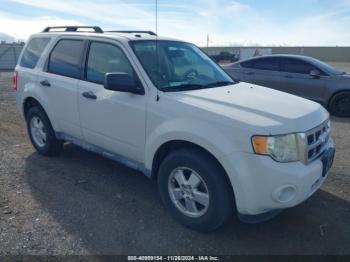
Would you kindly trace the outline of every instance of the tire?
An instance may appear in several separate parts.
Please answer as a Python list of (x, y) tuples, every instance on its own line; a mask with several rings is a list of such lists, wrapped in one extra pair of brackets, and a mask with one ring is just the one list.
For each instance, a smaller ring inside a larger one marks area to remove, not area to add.
[(329, 109), (330, 113), (336, 116), (345, 117), (349, 117), (350, 115), (350, 92), (346, 91), (338, 93), (335, 95), (334, 95), (330, 101), (329, 105)]
[(55, 156), (59, 155), (62, 149), (63, 145), (63, 141), (56, 139), (55, 133), (49, 120), (45, 112), (41, 107), (36, 106), (29, 109), (26, 120), (27, 122), (27, 130), (31, 141), (34, 147), (39, 154), (46, 156)]
[[(234, 205), (234, 197), (231, 184), (224, 171), (214, 158), (205, 152), (195, 149), (181, 149), (168, 155), (161, 164), (158, 173), (158, 186), (161, 198), (165, 206), (173, 217), (182, 224), (191, 229), (202, 232), (210, 232), (224, 225), (229, 219), (233, 217)], [(186, 212), (186, 202), (192, 202), (194, 200), (184, 199), (194, 197), (201, 200), (202, 203), (194, 201), (195, 208), (193, 214), (193, 203), (190, 206), (192, 210)], [(186, 188), (180, 188), (179, 177), (183, 174)], [(190, 184), (198, 186), (190, 188)], [(202, 197), (204, 193), (209, 197)], [(192, 191), (192, 196), (189, 195)], [(176, 191), (176, 194), (172, 193)]]

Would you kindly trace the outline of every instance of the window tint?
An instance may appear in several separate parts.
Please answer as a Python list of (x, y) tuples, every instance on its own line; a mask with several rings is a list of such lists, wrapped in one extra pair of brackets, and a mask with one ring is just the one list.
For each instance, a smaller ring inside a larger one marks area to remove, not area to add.
[(281, 71), (285, 72), (294, 73), (304, 74), (308, 74), (313, 70), (318, 70), (314, 66), (306, 62), (299, 60), (295, 59), (283, 58), (281, 60)]
[(28, 44), (26, 48), (23, 53), (20, 63), (20, 66), (28, 68), (32, 68), (31, 69), (35, 67), (43, 51), (49, 42), (51, 38), (33, 38)]
[(278, 71), (279, 69), (279, 59), (277, 58), (261, 58), (255, 60), (254, 67), (255, 69), (264, 70)]
[(254, 64), (255, 60), (250, 60), (240, 63), (241, 66), (245, 68), (254, 68)]
[(279, 71), (279, 59), (277, 58), (270, 57), (268, 58), (260, 58), (249, 60), (245, 62), (242, 62), (241, 65), (242, 67), (247, 68), (253, 69), (264, 70)]
[(119, 47), (110, 44), (97, 42), (92, 42), (90, 46), (90, 51), (89, 51), (87, 67), (86, 79), (89, 81), (102, 84), (104, 81), (106, 73), (118, 72), (127, 73), (134, 77), (134, 72), (132, 66), (123, 52)]
[(79, 40), (60, 40), (53, 50), (50, 56), (48, 67), (48, 72), (56, 74), (70, 77), (75, 78), (80, 78), (81, 72), (81, 61), (83, 49), (83, 41)]
[(345, 73), (340, 71), (339, 71), (329, 64), (326, 63), (321, 61), (314, 58), (309, 58), (312, 62), (315, 67), (318, 68), (319, 71), (321, 71), (321, 75), (327, 76), (328, 74), (335, 75), (341, 75)]

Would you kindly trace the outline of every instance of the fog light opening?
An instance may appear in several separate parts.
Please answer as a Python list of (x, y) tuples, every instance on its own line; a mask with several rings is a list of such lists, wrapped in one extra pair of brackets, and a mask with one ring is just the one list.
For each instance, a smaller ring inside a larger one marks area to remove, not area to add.
[(281, 203), (286, 203), (292, 201), (296, 195), (296, 189), (294, 186), (288, 185), (289, 186), (284, 186), (277, 189), (273, 194), (273, 199), (278, 202)]

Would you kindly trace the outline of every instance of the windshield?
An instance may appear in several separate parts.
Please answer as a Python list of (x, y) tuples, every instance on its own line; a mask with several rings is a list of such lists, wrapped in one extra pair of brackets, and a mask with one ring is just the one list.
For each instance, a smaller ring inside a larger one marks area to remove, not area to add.
[(131, 45), (136, 55), (155, 86), (159, 89), (167, 92), (199, 89), (206, 88), (211, 88), (220, 86), (231, 85), (235, 83), (226, 73), (205, 54), (197, 47), (188, 43), (172, 41), (164, 41), (146, 40), (144, 41), (132, 41)]
[(312, 58), (313, 63), (318, 67), (329, 74), (334, 75), (341, 75), (346, 73), (344, 72), (342, 72), (337, 70), (332, 66), (326, 63), (316, 59)]

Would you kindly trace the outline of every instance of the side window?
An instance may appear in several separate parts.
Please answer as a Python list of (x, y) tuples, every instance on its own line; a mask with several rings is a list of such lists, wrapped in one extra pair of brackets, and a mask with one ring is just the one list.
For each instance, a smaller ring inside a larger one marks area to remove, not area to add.
[(244, 68), (246, 68), (253, 69), (255, 64), (255, 60), (250, 60), (246, 61), (239, 64)]
[(281, 71), (290, 73), (307, 74), (311, 74), (309, 73), (313, 70), (317, 70), (314, 66), (306, 62), (300, 60), (287, 58), (282, 58), (281, 61)]
[(49, 59), (48, 68), (48, 72), (55, 74), (61, 75), (74, 78), (80, 78), (81, 74), (81, 63), (83, 48), (83, 41), (79, 40), (60, 40), (55, 47), (52, 52)]
[(123, 52), (120, 48), (114, 45), (106, 43), (96, 42), (92, 42), (90, 46), (88, 58), (86, 76), (86, 80), (97, 83), (102, 84), (104, 83), (105, 75), (107, 73), (118, 72), (127, 73), (134, 77), (134, 71), (129, 61)]
[(264, 70), (275, 71), (279, 71), (279, 60), (278, 58), (274, 58), (270, 57), (271, 58), (260, 58), (255, 60), (254, 67), (255, 69)]
[(23, 53), (20, 63), (20, 66), (33, 69), (36, 65), (42, 53), (49, 42), (51, 38), (35, 38), (31, 39)]

